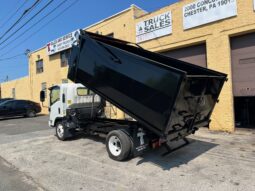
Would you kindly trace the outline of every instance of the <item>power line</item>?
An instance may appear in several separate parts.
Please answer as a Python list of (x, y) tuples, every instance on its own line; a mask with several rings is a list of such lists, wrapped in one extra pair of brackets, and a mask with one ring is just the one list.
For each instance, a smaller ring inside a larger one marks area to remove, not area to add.
[(0, 37), (0, 41), (7, 33), (8, 35), (8, 31), (9, 32), (22, 20), (24, 16), (28, 14), (29, 12), (33, 10), (33, 8), (42, 0), (36, 0), (34, 4), (23, 12), (23, 13), (13, 25)]
[(4, 61), (14, 59), (18, 57), (26, 55), (25, 53), (21, 53), (23, 54), (18, 54), (14, 56), (6, 58), (0, 59), (0, 61)]
[[(48, 13), (46, 15), (42, 16), (42, 18), (32, 25), (26, 30), (22, 32), (23, 33), (12, 40), (13, 41), (15, 41), (20, 38), (24, 35), (30, 30), (38, 24), (43, 20), (45, 19), (52, 14), (58, 9), (62, 7), (61, 6), (65, 4), (68, 0), (64, 0), (64, 1), (60, 3)], [(2, 50), (9, 46), (10, 44), (10, 43), (5, 46), (1, 48), (0, 49), (1, 50)]]
[(8, 17), (4, 23), (0, 26), (0, 28), (4, 27), (15, 15), (15, 14), (19, 12), (19, 11), (28, 1), (29, 0), (25, 0), (15, 11), (16, 12), (12, 12), (14, 13), (9, 16), (11, 17)]
[(54, 0), (49, 1), (42, 9), (41, 9), (35, 14), (26, 22), (20, 27), (10, 35), (3, 41), (0, 43), (0, 45), (1, 45), (9, 39), (16, 33), (21, 29), (32, 20), (38, 15), (51, 4)]
[(32, 38), (31, 37), (37, 34), (39, 34), (37, 33), (41, 31), (41, 29), (42, 29), (46, 26), (52, 22), (60, 16), (69, 9), (76, 4), (79, 0), (76, 0), (75, 2), (71, 4), (61, 11), (61, 12), (51, 19), (46, 23), (40, 27), (40, 28), (29, 35), (28, 36), (27, 38), (26, 38), (18, 44), (13, 47), (9, 49), (4, 53), (1, 55), (0, 56), (2, 56), (6, 55), (10, 52), (14, 50), (14, 49), (18, 47), (28, 40)]

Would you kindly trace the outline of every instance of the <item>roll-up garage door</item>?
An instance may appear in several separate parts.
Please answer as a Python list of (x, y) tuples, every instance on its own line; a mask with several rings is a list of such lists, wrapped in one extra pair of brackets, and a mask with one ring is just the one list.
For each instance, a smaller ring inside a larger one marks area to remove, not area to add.
[(206, 45), (204, 44), (199, 44), (201, 45), (196, 45), (183, 48), (172, 50), (166, 52), (162, 52), (161, 54), (174, 58), (188, 62), (194, 64), (204, 67), (207, 67), (206, 52)]
[(232, 68), (233, 90), (234, 96), (255, 96), (255, 33), (254, 33), (246, 35), (232, 38), (231, 37)]
[(254, 84), (255, 78), (255, 33), (245, 35), (231, 38), (231, 48), (232, 70), (233, 92), (234, 96), (235, 118), (236, 126), (241, 127), (255, 128), (255, 82)]

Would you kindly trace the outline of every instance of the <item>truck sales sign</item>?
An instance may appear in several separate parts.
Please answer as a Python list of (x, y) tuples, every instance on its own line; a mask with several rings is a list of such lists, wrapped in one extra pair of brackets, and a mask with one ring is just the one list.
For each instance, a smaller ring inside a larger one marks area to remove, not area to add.
[(166, 12), (156, 16), (140, 22), (136, 24), (136, 42), (138, 43), (156, 38), (167, 35), (172, 33), (172, 16), (170, 11)]
[(52, 55), (54, 54), (62, 51), (72, 47), (72, 45), (77, 39), (81, 31), (77, 30), (73, 32), (72, 32), (57, 39), (48, 43), (47, 46), (47, 51), (48, 55)]
[(202, 25), (216, 21), (227, 18), (238, 15), (237, 14), (237, 5), (236, 0), (198, 0), (194, 2), (187, 5), (183, 7), (183, 25), (184, 29), (189, 29), (198, 26)]

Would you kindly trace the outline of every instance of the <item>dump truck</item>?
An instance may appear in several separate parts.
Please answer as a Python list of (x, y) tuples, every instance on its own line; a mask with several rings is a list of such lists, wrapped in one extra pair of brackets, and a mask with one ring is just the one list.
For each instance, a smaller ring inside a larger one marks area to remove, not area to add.
[[(106, 148), (110, 158), (120, 161), (142, 154), (149, 149), (169, 144), (176, 141), (183, 140), (187, 143), (186, 137), (191, 134), (195, 133), (199, 127), (208, 127), (210, 123), (210, 118), (224, 84), (227, 79), (227, 75), (223, 73), (208, 69), (146, 50), (136, 44), (125, 41), (88, 32), (81, 31), (77, 44), (72, 47), (69, 65), (68, 78), (75, 83), (81, 84), (93, 92), (89, 109), (79, 104), (70, 105), (67, 108), (65, 117), (61, 121), (62, 133), (62, 137), (57, 136), (61, 140), (71, 137), (81, 131), (87, 134), (102, 135), (106, 136)], [(109, 102), (117, 107), (133, 119), (110, 119), (101, 113), (105, 106), (104, 101)], [(93, 97), (97, 95), (101, 97), (101, 103), (94, 104)]]

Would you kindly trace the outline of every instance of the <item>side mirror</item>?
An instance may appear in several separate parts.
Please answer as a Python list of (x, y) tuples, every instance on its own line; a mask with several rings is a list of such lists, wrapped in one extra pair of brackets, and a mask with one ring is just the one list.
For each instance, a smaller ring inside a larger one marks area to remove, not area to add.
[(45, 91), (43, 90), (41, 91), (40, 92), (40, 101), (43, 102), (45, 101)]

